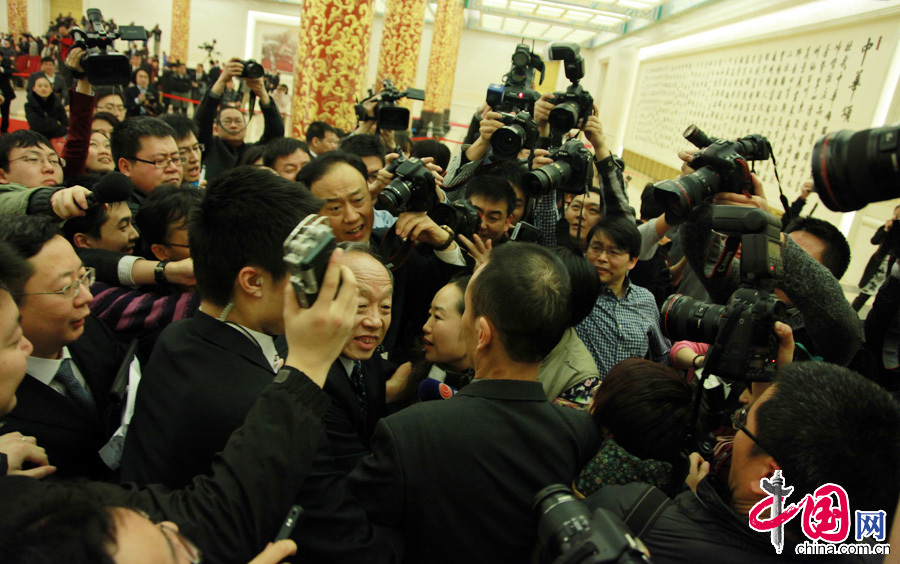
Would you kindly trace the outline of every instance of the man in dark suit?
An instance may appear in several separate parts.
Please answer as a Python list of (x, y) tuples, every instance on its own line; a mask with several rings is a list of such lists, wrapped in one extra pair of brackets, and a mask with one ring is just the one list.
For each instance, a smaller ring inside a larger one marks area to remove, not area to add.
[(332, 402), (324, 421), (335, 462), (342, 471), (349, 473), (369, 450), (371, 438), (377, 423), (385, 414), (386, 382), (393, 374), (396, 366), (376, 353), (391, 323), (391, 308), (393, 296), (393, 279), (387, 269), (369, 246), (361, 243), (340, 243), (345, 252), (343, 264), (352, 270), (358, 282), (360, 294), (354, 331), (329, 372), (324, 388)]
[(28, 80), (26, 88), (26, 92), (30, 92), (35, 83), (38, 78), (46, 78), (50, 83), (53, 88), (53, 92), (59, 97), (64, 106), (69, 106), (69, 97), (67, 84), (65, 78), (57, 70), (56, 60), (52, 57), (43, 57), (41, 60), (41, 70), (30, 74)]
[(91, 316), (88, 305), (92, 299), (89, 287), (93, 279), (93, 271), (85, 268), (69, 242), (59, 236), (57, 225), (50, 220), (35, 216), (6, 216), (0, 224), (0, 239), (7, 241), (22, 255), (26, 257), (33, 270), (21, 293), (20, 310), (24, 334), (34, 345), (34, 353), (28, 360), (28, 376), (19, 387), (17, 407), (5, 418), (4, 432), (13, 431), (35, 436), (62, 477), (83, 477), (99, 480), (110, 479), (111, 470), (98, 454), (118, 427), (118, 416), (106, 413), (110, 406), (109, 392), (125, 354), (109, 329), (99, 320)]
[(475, 380), (450, 400), (418, 404), (382, 420), (376, 428), (371, 452), (349, 476), (351, 491), (363, 504), (372, 523), (401, 529), (406, 539), (406, 562), (468, 562), (519, 563), (527, 561), (538, 540), (531, 506), (534, 495), (548, 484), (569, 483), (597, 450), (600, 437), (588, 414), (548, 403), (537, 377), (540, 363), (560, 339), (570, 319), (570, 283), (564, 267), (549, 250), (525, 243), (494, 248), (487, 264), (476, 272), (466, 289), (462, 331), (470, 363), (475, 369)]

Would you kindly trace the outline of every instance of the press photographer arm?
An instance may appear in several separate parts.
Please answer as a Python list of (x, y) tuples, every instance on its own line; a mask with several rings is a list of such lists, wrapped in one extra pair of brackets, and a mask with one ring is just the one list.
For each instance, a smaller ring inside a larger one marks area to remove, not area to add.
[(73, 47), (68, 54), (65, 64), (72, 72), (73, 76), (77, 76), (75, 89), (70, 95), (70, 116), (67, 139), (61, 155), (66, 162), (63, 168), (65, 178), (83, 173), (90, 143), (94, 101), (94, 95), (93, 88), (87, 76), (81, 63), (86, 52), (79, 47)]

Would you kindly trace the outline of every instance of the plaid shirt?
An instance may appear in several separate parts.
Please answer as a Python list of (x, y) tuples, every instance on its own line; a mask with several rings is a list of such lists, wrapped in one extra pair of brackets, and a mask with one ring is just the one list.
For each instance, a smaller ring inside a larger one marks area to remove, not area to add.
[(627, 277), (624, 282), (625, 294), (618, 300), (613, 291), (604, 286), (592, 312), (575, 328), (578, 335), (590, 351), (596, 362), (601, 378), (617, 363), (628, 358), (646, 358), (665, 365), (669, 365), (668, 353), (672, 344), (661, 333), (659, 310), (651, 293), (643, 287), (633, 285)]

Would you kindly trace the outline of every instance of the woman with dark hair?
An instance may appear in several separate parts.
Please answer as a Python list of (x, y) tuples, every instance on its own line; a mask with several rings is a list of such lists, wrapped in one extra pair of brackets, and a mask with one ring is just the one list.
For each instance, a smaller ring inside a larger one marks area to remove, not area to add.
[(691, 422), (692, 400), (691, 388), (676, 370), (644, 359), (631, 358), (619, 362), (607, 374), (602, 385), (598, 387), (591, 409), (593, 419), (604, 439), (596, 456), (585, 467), (574, 482), (575, 490), (586, 496), (606, 485), (620, 485), (632, 482), (643, 482), (657, 486), (671, 496), (681, 488), (685, 468), (682, 453), (686, 448), (686, 439)]

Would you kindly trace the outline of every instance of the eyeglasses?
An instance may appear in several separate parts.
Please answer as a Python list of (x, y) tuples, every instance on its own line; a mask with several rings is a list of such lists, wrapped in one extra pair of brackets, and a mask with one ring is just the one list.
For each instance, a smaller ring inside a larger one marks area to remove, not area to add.
[(65, 160), (57, 156), (51, 156), (51, 157), (27, 155), (13, 159), (11, 158), (9, 162), (20, 160), (31, 166), (42, 166), (45, 164), (49, 164), (53, 166), (65, 167)]
[(163, 523), (158, 523), (157, 526), (169, 537), (174, 537), (175, 542), (171, 543), (182, 555), (186, 557), (191, 564), (200, 564), (202, 561), (202, 553), (196, 545), (174, 528)]
[(219, 124), (224, 126), (233, 125), (244, 125), (244, 122), (242, 118), (226, 118), (228, 119), (219, 120)]
[(131, 157), (130, 160), (141, 162), (153, 165), (158, 169), (165, 169), (172, 163), (182, 166), (187, 163), (187, 158), (180, 155), (179, 156), (170, 158), (164, 158), (152, 161), (143, 159), (136, 157)]
[(763, 450), (771, 454), (769, 450), (765, 448), (755, 435), (747, 429), (746, 424), (749, 411), (749, 407), (745, 407), (732, 414), (731, 419), (733, 428), (738, 431), (742, 431), (757, 445)]
[(82, 286), (89, 287), (93, 284), (96, 278), (94, 268), (87, 267), (85, 274), (75, 281), (67, 285), (58, 291), (52, 292), (25, 292), (17, 293), (16, 295), (28, 296), (29, 295), (58, 295), (66, 299), (73, 299), (79, 295)]
[(188, 248), (189, 250), (190, 246), (186, 244), (185, 244), (166, 243), (163, 245), (171, 247)]
[(606, 255), (611, 258), (615, 257), (615, 258), (623, 256), (628, 254), (628, 251), (620, 249), (613, 247), (607, 248), (600, 244), (592, 244), (589, 248), (590, 251), (598, 255), (602, 255), (605, 251)]
[(103, 105), (98, 105), (97, 108), (98, 110), (112, 113), (115, 112), (121, 112), (126, 110), (125, 105), (105, 104)]
[(179, 152), (183, 159), (188, 152), (197, 154), (201, 154), (205, 149), (205, 145), (201, 143), (198, 143), (190, 147), (179, 148)]

